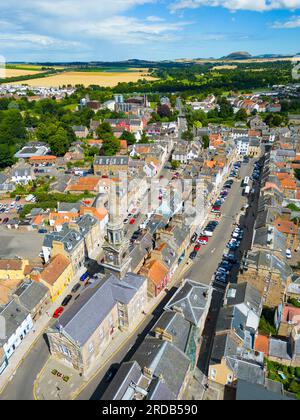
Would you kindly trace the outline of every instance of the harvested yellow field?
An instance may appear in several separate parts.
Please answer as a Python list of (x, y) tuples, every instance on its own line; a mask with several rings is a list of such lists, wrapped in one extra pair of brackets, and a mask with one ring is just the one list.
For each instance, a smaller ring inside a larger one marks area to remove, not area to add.
[(146, 76), (147, 72), (143, 73), (139, 72), (66, 72), (43, 78), (22, 81), (22, 85), (23, 84), (30, 86), (57, 87), (65, 85), (69, 85), (73, 86), (81, 84), (87, 87), (91, 85), (99, 85), (105, 87), (112, 87), (116, 86), (120, 82), (136, 82), (140, 79), (154, 80), (153, 77)]
[(27, 70), (13, 69), (5, 69), (5, 76), (6, 78), (17, 77), (25, 76), (30, 75), (34, 75), (42, 72), (40, 71)]
[(216, 66), (211, 69), (213, 70), (228, 70), (235, 69), (238, 67), (235, 65), (219, 65), (221, 66)]

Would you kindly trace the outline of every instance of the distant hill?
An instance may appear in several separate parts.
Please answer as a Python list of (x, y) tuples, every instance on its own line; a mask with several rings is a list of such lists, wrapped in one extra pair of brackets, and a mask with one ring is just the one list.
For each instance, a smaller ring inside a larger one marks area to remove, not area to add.
[(234, 52), (228, 55), (229, 56), (222, 57), (222, 59), (229, 60), (235, 60), (248, 59), (252, 58), (252, 55), (247, 52), (239, 51), (241, 52)]

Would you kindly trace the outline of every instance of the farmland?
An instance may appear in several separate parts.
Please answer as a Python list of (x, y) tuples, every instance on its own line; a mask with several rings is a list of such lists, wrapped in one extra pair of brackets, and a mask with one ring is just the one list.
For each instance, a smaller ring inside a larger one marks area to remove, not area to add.
[(41, 71), (36, 71), (24, 69), (14, 69), (6, 68), (5, 71), (5, 77), (8, 78), (25, 76), (29, 76), (41, 73)]
[[(142, 71), (138, 71), (130, 72), (126, 71), (96, 72), (79, 71), (74, 72), (68, 71), (41, 79), (38, 78), (29, 80), (23, 80), (22, 83), (31, 86), (57, 87), (65, 85), (83, 85), (87, 87), (91, 85), (99, 85), (105, 87), (113, 87), (120, 83), (136, 82), (140, 79), (154, 80), (154, 78), (147, 76), (147, 70)], [(15, 84), (19, 84), (17, 81)]]

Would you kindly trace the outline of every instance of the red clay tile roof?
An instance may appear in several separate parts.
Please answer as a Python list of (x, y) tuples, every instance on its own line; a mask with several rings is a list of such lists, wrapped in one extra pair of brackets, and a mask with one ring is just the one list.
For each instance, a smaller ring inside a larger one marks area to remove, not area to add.
[(282, 315), (281, 321), (283, 322), (290, 323), (290, 322), (294, 325), (300, 325), (300, 308), (297, 308), (289, 305), (285, 305), (284, 308)]
[(274, 225), (277, 229), (278, 230), (283, 233), (286, 234), (298, 235), (298, 226), (294, 224), (294, 222), (286, 220), (279, 218), (277, 218), (274, 223)]
[(263, 335), (259, 335), (256, 337), (255, 344), (255, 351), (262, 352), (267, 356), (269, 355), (269, 337)]
[(42, 279), (46, 282), (51, 285), (53, 285), (66, 270), (70, 265), (71, 264), (70, 260), (66, 257), (60, 254), (59, 254), (52, 259), (40, 275), (41, 279)]
[(154, 260), (144, 266), (146, 270), (148, 278), (157, 286), (161, 284), (167, 275), (168, 271), (167, 267), (160, 261), (158, 260)]

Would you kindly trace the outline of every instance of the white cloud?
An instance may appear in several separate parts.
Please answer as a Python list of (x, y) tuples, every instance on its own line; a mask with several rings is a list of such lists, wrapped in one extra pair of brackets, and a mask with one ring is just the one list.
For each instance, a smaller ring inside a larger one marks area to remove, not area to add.
[(300, 0), (176, 0), (170, 7), (172, 11), (175, 11), (189, 8), (194, 9), (199, 8), (204, 6), (217, 7), (223, 7), (232, 11), (242, 10), (255, 11), (267, 11), (283, 9), (294, 10), (300, 8)]
[(300, 16), (294, 16), (289, 19), (289, 20), (282, 22), (276, 21), (272, 26), (272, 28), (277, 29), (292, 29), (299, 28), (300, 26)]
[(161, 22), (165, 21), (165, 19), (158, 16), (149, 16), (145, 19), (149, 22)]
[[(108, 19), (105, 19), (98, 23), (89, 23), (81, 21), (76, 26), (78, 31), (85, 34), (85, 36), (95, 39), (102, 39), (114, 41), (121, 43), (134, 44), (132, 43), (141, 44), (150, 41), (157, 41), (162, 40), (167, 41), (173, 40), (178, 38), (177, 32), (181, 30), (192, 22), (182, 22), (170, 23), (162, 21), (163, 22), (155, 22), (141, 21), (133, 17), (115, 16)], [(66, 26), (65, 29), (69, 31), (71, 27)]]
[(53, 47), (58, 48), (62, 48), (79, 47), (81, 43), (69, 41), (65, 41), (47, 36), (30, 33), (0, 33), (0, 38), (1, 46), (12, 48), (16, 47), (18, 49), (20, 45), (29, 47), (38, 48), (49, 48)]
[[(15, 26), (15, 33), (10, 27), (5, 30), (0, 27), (3, 37), (0, 49), (8, 45), (28, 42), (37, 45), (45, 45), (48, 49), (67, 48), (72, 45), (84, 44), (89, 47), (99, 41), (106, 41), (118, 44), (140, 44), (155, 41), (173, 41), (179, 38), (178, 33), (190, 22), (169, 22), (158, 16), (147, 16), (143, 19), (129, 16), (130, 11), (137, 6), (159, 2), (161, 0), (112, 0), (108, 1), (100, 0), (28, 0), (24, 1), (18, 0), (10, 0), (9, 4), (0, 2), (0, 16), (8, 16)], [(10, 40), (5, 36), (9, 33), (16, 34)]]

